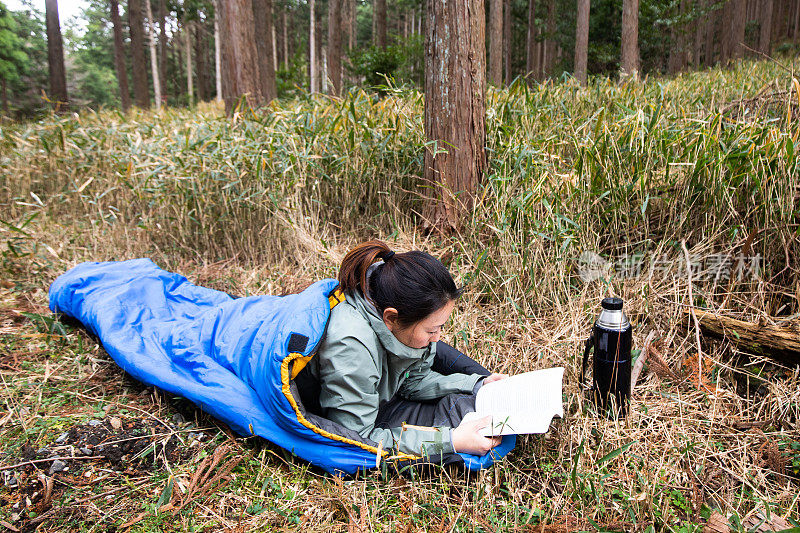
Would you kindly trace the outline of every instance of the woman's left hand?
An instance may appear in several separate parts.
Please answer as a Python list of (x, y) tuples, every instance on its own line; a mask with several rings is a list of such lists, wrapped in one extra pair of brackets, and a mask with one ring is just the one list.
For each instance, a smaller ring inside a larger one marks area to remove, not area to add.
[(492, 382), (497, 381), (510, 377), (506, 374), (493, 373), (483, 379), (483, 385), (488, 384)]

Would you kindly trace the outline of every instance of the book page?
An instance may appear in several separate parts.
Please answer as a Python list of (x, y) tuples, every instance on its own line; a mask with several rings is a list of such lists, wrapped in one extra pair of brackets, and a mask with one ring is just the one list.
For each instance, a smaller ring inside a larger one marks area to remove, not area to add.
[(481, 431), (484, 436), (514, 434), (545, 433), (548, 429), (553, 416), (563, 417), (562, 391), (563, 367), (553, 368), (520, 374), (482, 386), (476, 395), (476, 411), (465, 416), (463, 421), (492, 417), (492, 423)]

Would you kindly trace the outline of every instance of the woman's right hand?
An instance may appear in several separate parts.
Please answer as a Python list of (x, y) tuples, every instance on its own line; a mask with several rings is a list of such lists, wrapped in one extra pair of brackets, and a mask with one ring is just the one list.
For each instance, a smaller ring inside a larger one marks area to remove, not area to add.
[(451, 435), (453, 445), (456, 452), (467, 453), (480, 456), (484, 455), (493, 448), (500, 444), (502, 437), (484, 437), (478, 432), (491, 423), (491, 417), (487, 417), (462, 423), (457, 427), (452, 430)]

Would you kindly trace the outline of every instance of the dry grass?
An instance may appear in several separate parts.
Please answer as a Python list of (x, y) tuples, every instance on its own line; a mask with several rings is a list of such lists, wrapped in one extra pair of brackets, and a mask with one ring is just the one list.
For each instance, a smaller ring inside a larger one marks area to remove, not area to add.
[[(740, 317), (796, 320), (800, 290), (797, 272), (797, 121), (773, 106), (764, 106), (762, 121), (725, 116), (725, 104), (755, 95), (770, 79), (789, 92), (791, 82), (766, 64), (742, 63), (730, 72), (716, 70), (661, 82), (619, 87), (599, 81), (585, 93), (568, 84), (492, 92), (489, 131), (492, 161), (480, 204), (463, 235), (435, 239), (416, 232), (421, 139), (418, 94), (395, 94), (377, 103), (360, 93), (344, 101), (302, 100), (275, 104), (272, 114), (226, 119), (213, 107), (120, 117), (112, 113), (13, 126), (0, 134), (0, 203), (4, 210), (0, 330), (2, 466), (21, 460), (24, 446), (50, 446), (63, 431), (92, 419), (155, 420), (180, 436), (202, 430), (208, 435), (186, 460), (165, 461), (154, 471), (131, 471), (86, 460), (77, 475), (56, 473), (49, 503), (41, 505), (46, 491), (32, 466), (19, 470), (36, 488), (0, 490), (0, 520), (18, 529), (106, 531), (199, 530), (269, 531), (279, 529), (372, 531), (395, 530), (700, 530), (710, 515), (739, 531), (758, 516), (798, 521), (800, 372), (739, 351), (726, 340), (697, 339), (682, 311), (692, 304)], [(427, 478), (408, 480), (373, 472), (342, 480), (326, 476), (261, 440), (231, 440), (225, 431), (181, 402), (152, 393), (125, 377), (85, 333), (47, 323), (46, 290), (54, 277), (79, 261), (149, 257), (195, 282), (237, 294), (280, 294), (299, 290), (310, 281), (332, 275), (348, 248), (369, 235), (384, 238), (399, 250), (426, 249), (442, 258), (467, 290), (448, 327), (448, 340), (494, 370), (512, 372), (565, 365), (565, 415), (546, 435), (523, 437), (514, 454), (493, 469), (477, 475), (444, 469)], [(647, 362), (634, 392), (631, 415), (620, 422), (598, 417), (577, 390), (581, 349), (603, 295), (623, 296), (638, 349), (652, 332)], [(681, 242), (692, 256), (760, 254), (764, 262), (759, 276), (701, 277), (695, 273), (691, 299)], [(593, 250), (607, 259), (634, 253), (664, 261), (659, 270), (582, 282), (576, 257)], [(191, 425), (169, 427), (175, 412), (183, 412)], [(224, 444), (231, 471), (212, 452)]]

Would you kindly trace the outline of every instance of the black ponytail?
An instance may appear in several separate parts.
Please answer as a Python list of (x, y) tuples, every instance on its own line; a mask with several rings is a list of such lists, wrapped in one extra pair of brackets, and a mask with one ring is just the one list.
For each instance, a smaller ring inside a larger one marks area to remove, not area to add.
[[(409, 326), (427, 317), (461, 295), (462, 290), (457, 288), (453, 279), (446, 267), (438, 260), (429, 254), (421, 251), (413, 251), (397, 254), (381, 241), (374, 240), (360, 244), (348, 253), (342, 263), (338, 278), (342, 291), (354, 291), (359, 290), (369, 298), (381, 314), (388, 308), (395, 308), (398, 313), (398, 322), (403, 326)], [(368, 268), (379, 259), (383, 259), (384, 263), (378, 267), (368, 282), (366, 276)]]

